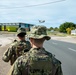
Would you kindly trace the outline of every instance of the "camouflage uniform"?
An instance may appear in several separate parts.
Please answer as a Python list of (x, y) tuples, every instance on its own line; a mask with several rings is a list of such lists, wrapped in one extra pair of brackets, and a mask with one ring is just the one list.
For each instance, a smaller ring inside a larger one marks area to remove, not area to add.
[[(10, 46), (4, 53), (2, 58), (5, 62), (9, 62), (10, 61), (11, 66), (17, 58), (29, 50), (30, 50), (31, 46), (29, 41), (24, 40), (20, 40), (20, 41), (15, 40)], [(23, 28), (19, 28), (17, 32), (17, 36), (21, 34), (26, 34), (25, 29)]]
[[(10, 74), (8, 75), (63, 75), (62, 72), (61, 66), (61, 62), (55, 58), (52, 54), (46, 51), (45, 48), (31, 48), (31, 50), (26, 54), (22, 56), (17, 59), (13, 66), (13, 68)], [(46, 40), (50, 40), (50, 38), (47, 34), (46, 31), (46, 27), (42, 26), (36, 26), (32, 28), (31, 33), (29, 37), (30, 38), (38, 39), (45, 38)]]

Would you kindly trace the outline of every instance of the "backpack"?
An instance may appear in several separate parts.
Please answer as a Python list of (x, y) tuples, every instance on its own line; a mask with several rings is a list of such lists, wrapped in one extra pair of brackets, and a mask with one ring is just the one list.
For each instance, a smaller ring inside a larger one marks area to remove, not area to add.
[(52, 55), (47, 52), (48, 51), (40, 50), (32, 50), (30, 56), (29, 54), (28, 67), (28, 75), (53, 75), (52, 72), (53, 68), (53, 64), (52, 61), (53, 63), (52, 59)]
[(30, 44), (30, 42), (29, 41), (26, 41), (22, 42), (18, 42), (16, 46), (15, 53), (16, 53), (16, 57), (18, 57), (29, 51), (31, 47)]
[(14, 49), (13, 54), (10, 60), (10, 64), (12, 65), (18, 57), (29, 51), (29, 48), (31, 48), (27, 46), (31, 44), (27, 41), (21, 42), (16, 41), (16, 43)]

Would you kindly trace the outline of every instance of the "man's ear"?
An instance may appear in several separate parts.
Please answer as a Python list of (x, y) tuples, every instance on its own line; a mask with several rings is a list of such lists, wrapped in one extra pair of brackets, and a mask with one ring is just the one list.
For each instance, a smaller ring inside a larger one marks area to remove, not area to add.
[(30, 38), (30, 42), (33, 43), (33, 38)]

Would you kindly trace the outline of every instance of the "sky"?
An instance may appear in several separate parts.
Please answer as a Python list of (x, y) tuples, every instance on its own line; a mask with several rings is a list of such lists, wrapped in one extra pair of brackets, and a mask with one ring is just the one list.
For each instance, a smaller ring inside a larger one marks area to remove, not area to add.
[[(19, 22), (28, 23), (36, 25), (44, 25), (49, 28), (50, 27), (59, 27), (62, 23), (67, 22), (72, 22), (76, 24), (76, 0), (0, 0), (0, 23), (8, 23)], [(44, 4), (46, 3), (51, 3), (49, 4), (36, 6), (32, 6), (29, 5), (33, 5)], [(39, 20), (43, 21), (44, 20), (46, 21), (43, 23), (39, 23)], [(57, 2), (55, 1), (60, 1), (62, 2), (52, 3), (50, 2)], [(31, 6), (29, 7), (26, 6)]]

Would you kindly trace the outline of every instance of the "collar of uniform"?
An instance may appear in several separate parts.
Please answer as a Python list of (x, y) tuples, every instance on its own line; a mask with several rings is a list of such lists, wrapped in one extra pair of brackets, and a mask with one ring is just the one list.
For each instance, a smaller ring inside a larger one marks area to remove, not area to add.
[(38, 47), (40, 48), (31, 48), (31, 50), (29, 51), (36, 50), (45, 50), (45, 48), (41, 47), (42, 48)]
[(26, 42), (26, 40), (20, 40), (20, 42)]

